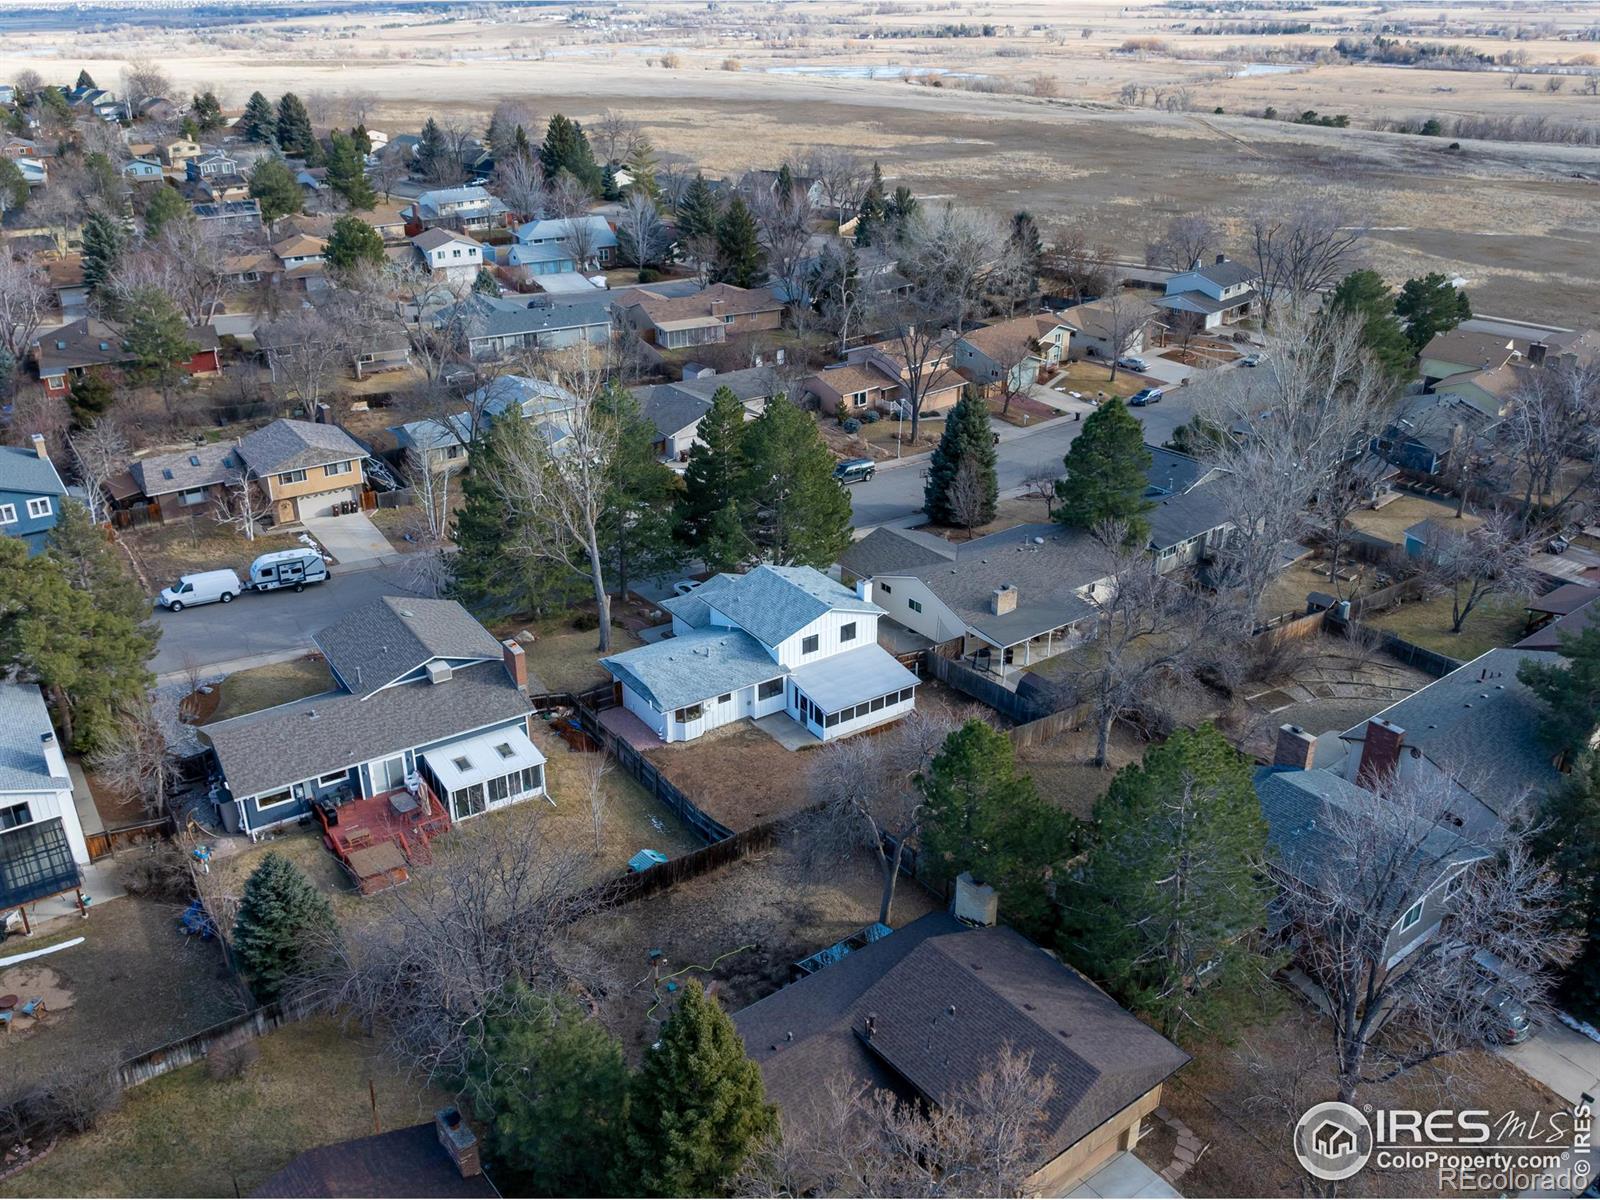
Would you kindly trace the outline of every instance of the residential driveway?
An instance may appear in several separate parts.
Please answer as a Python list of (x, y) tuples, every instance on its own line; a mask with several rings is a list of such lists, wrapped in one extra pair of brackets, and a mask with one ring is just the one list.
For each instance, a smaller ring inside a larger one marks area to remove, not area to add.
[(1157, 386), (1172, 386), (1184, 383), (1197, 369), (1154, 354), (1144, 354), (1148, 369), (1140, 372), (1127, 372), (1128, 374), (1146, 377), (1155, 381)]
[(366, 563), (394, 554), (395, 550), (365, 513), (358, 512), (352, 514), (324, 517), (310, 517), (303, 520), (305, 527), (327, 550), (338, 564), (345, 567)]
[(1130, 1151), (1119, 1151), (1084, 1181), (1064, 1195), (1071, 1198), (1149, 1198), (1153, 1200), (1168, 1198), (1179, 1198), (1183, 1195)]
[(1583, 1095), (1600, 1096), (1600, 1044), (1556, 1020), (1550, 1020), (1536, 1035), (1521, 1045), (1500, 1048), (1498, 1052), (1531, 1077), (1543, 1083), (1569, 1102), (1578, 1103)]

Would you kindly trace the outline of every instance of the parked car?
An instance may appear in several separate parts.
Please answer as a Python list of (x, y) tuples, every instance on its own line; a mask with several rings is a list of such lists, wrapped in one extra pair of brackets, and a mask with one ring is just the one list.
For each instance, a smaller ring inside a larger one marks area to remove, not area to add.
[(1127, 355), (1118, 359), (1116, 365), (1122, 368), (1138, 372), (1148, 371), (1149, 363), (1141, 357), (1134, 355)]
[(1514, 987), (1515, 979), (1510, 968), (1488, 950), (1480, 949), (1473, 954), (1473, 964), (1481, 981), (1473, 988), (1473, 994), (1495, 1019), (1489, 1039), (1498, 1045), (1515, 1045), (1527, 1041), (1536, 1031), (1531, 1014)]
[(875, 461), (859, 458), (841, 461), (834, 470), (834, 476), (842, 485), (870, 480), (875, 472)]
[(1133, 394), (1129, 399), (1128, 404), (1133, 407), (1140, 407), (1160, 402), (1163, 395), (1162, 389), (1156, 388), (1145, 388)]
[(1571, 544), (1570, 540), (1562, 535), (1556, 535), (1546, 543), (1546, 551), (1554, 556), (1564, 554)]
[(236, 573), (230, 569), (221, 569), (181, 576), (177, 583), (161, 592), (158, 603), (176, 614), (186, 607), (214, 602), (229, 603), (244, 590)]
[(330, 577), (326, 562), (320, 554), (309, 548), (298, 548), (261, 555), (250, 565), (249, 584), (252, 589), (263, 592), (288, 587), (298, 593), (307, 585), (324, 582)]
[(1264, 360), (1264, 355), (1257, 353), (1250, 353), (1242, 358), (1240, 365), (1244, 367), (1253, 368), (1260, 366)]
[(694, 590), (701, 586), (702, 581), (691, 579), (684, 579), (673, 584), (672, 589), (675, 595), (684, 596), (689, 594)]

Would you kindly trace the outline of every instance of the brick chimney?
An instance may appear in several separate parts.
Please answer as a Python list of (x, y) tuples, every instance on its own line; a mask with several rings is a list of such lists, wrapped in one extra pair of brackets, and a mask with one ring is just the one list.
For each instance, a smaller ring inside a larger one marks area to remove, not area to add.
[(720, 317), (725, 314), (726, 306), (726, 301), (719, 299), (710, 300), (710, 315), (714, 317)]
[(992, 594), (991, 605), (993, 614), (999, 616), (1009, 614), (1015, 610), (1018, 602), (1018, 590), (1014, 585), (1007, 583), (996, 588)]
[(528, 679), (524, 650), (515, 641), (508, 639), (502, 642), (503, 663), (508, 674), (519, 690), (526, 691), (528, 686)]
[(47, 446), (45, 436), (36, 433), (31, 435), (30, 439), (31, 447), (38, 458), (43, 459), (48, 458)]
[(1225, 253), (1218, 253), (1215, 257), (1215, 264), (1219, 265), (1228, 261)]
[(438, 1139), (464, 1179), (480, 1175), (482, 1171), (476, 1136), (468, 1126), (458, 1109), (451, 1107), (436, 1111), (435, 1123)]
[(1540, 367), (1544, 365), (1549, 347), (1544, 342), (1534, 342), (1529, 345), (1528, 352), (1528, 357), (1530, 364), (1536, 367)]
[(1356, 779), (1357, 784), (1368, 787), (1386, 780), (1397, 771), (1404, 734), (1403, 729), (1378, 717), (1373, 717), (1368, 722)]
[(1316, 743), (1314, 737), (1301, 727), (1293, 724), (1284, 724), (1279, 727), (1272, 766), (1307, 770), (1312, 768)]

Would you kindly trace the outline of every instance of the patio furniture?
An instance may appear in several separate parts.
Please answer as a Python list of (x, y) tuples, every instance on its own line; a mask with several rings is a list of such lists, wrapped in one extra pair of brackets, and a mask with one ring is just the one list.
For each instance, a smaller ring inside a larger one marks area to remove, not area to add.
[(0, 1029), (2, 1029), (7, 1033), (11, 1032), (11, 1027), (14, 1015), (12, 1011), (0, 1011)]
[(44, 999), (40, 997), (34, 997), (20, 1007), (17, 1011), (36, 1022), (42, 1019), (48, 1012)]
[(402, 816), (417, 810), (419, 806), (418, 800), (407, 792), (395, 792), (390, 797), (390, 804), (395, 813)]
[(20, 1000), (19, 996), (15, 994), (0, 996), (0, 1011), (7, 1011), (15, 1008)]

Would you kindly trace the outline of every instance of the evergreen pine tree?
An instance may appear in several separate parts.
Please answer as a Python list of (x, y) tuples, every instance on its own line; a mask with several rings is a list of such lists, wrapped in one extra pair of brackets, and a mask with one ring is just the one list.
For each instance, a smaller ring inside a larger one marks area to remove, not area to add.
[(515, 983), (484, 1020), (481, 1034), (474, 1038), (467, 1074), (467, 1089), (480, 1118), (488, 1124), (487, 1148), (502, 1194), (533, 1196), (595, 1196), (605, 1194), (608, 1172), (616, 1150), (627, 1095), (628, 1073), (620, 1043), (597, 1021), (585, 1015), (576, 1003), (564, 995), (540, 996)]
[(170, 222), (190, 219), (193, 211), (190, 206), (175, 188), (158, 185), (150, 190), (143, 216), (145, 234), (148, 239), (155, 239)]
[(261, 91), (256, 91), (249, 97), (243, 113), (236, 125), (237, 130), (247, 141), (255, 143), (275, 144), (277, 134), (277, 119), (270, 102)]
[(1056, 482), (1057, 519), (1069, 527), (1091, 529), (1108, 520), (1125, 524), (1129, 545), (1142, 544), (1149, 536), (1149, 523), (1146, 514), (1154, 505), (1145, 495), (1152, 458), (1144, 443), (1143, 427), (1120, 398), (1114, 397), (1087, 418), (1064, 458), (1066, 476)]
[(1448, 276), (1435, 272), (1422, 277), (1407, 280), (1395, 302), (1395, 311), (1405, 321), (1407, 335), (1414, 350), (1420, 353), (1435, 335), (1450, 331), (1473, 314), (1466, 292), (1455, 287)]
[[(954, 527), (984, 525), (994, 520), (997, 506), (997, 458), (987, 405), (968, 387), (951, 411), (939, 443), (930, 458), (925, 488), (925, 511), (933, 523)], [(978, 513), (959, 513), (953, 492), (963, 464), (973, 462), (982, 486), (982, 506)]]
[(777, 1131), (777, 1110), (766, 1102), (760, 1069), (748, 1056), (731, 1020), (697, 982), (690, 982), (630, 1086), (624, 1132), (613, 1186), (617, 1194), (637, 1194), (650, 1197), (713, 1196), (726, 1193), (734, 1176), (756, 1145)]
[(630, 151), (625, 163), (633, 181), (629, 188), (643, 191), (653, 198), (659, 198), (659, 188), (656, 178), (657, 160), (653, 145), (646, 136), (640, 135), (636, 140)]
[(352, 127), (350, 136), (356, 148), (364, 158), (372, 153), (373, 147), (371, 137), (364, 124), (358, 124)]
[(1044, 251), (1041, 235), (1034, 219), (1028, 211), (1020, 211), (1014, 214), (1008, 237), (1008, 247), (1017, 265), (1010, 297), (1018, 304), (1034, 301), (1039, 294), (1039, 276), (1043, 261)]
[(213, 133), (223, 128), (224, 120), (219, 100), (213, 92), (208, 91), (192, 97), (190, 113), (194, 120), (199, 131), (205, 134)]
[(333, 931), (335, 921), (328, 901), (293, 862), (274, 851), (267, 854), (246, 881), (233, 932), (234, 952), (258, 1000), (273, 1001), (315, 959), (316, 939)]
[(382, 238), (372, 226), (357, 216), (345, 215), (335, 221), (325, 251), (327, 264), (336, 269), (347, 270), (359, 264), (381, 265), (386, 261)]
[(535, 153), (524, 127), (520, 124), (515, 127), (511, 152), (512, 156), (529, 162)]
[(14, 161), (8, 158), (0, 158), (0, 217), (13, 210), (19, 210), (26, 205), (30, 197), (29, 185)]
[(602, 181), (600, 168), (595, 162), (590, 144), (580, 125), (559, 112), (550, 117), (544, 140), (539, 151), (541, 164), (547, 179), (553, 179), (564, 169), (592, 192), (598, 190)]
[(1556, 663), (1527, 659), (1518, 667), (1518, 680), (1543, 701), (1546, 707), (1539, 731), (1550, 747), (1570, 761), (1590, 747), (1600, 709), (1600, 626), (1590, 624), (1575, 636), (1561, 636), (1557, 652), (1565, 662)]
[[(1180, 731), (1119, 772), (1094, 810), (1093, 840), (1083, 867), (1069, 878), (1070, 893), (1063, 906), (1069, 925), (1062, 943), (1063, 956), (1108, 985), (1125, 1004), (1149, 1018), (1169, 1039), (1186, 1031), (1215, 1035), (1227, 1031), (1235, 1005), (1256, 980), (1268, 979), (1278, 964), (1254, 950), (1246, 934), (1265, 927), (1273, 886), (1264, 871), (1267, 829), (1250, 766), (1212, 727)], [(1205, 986), (1194, 986), (1204, 968)]]
[(83, 224), (81, 268), (85, 285), (92, 291), (99, 292), (104, 288), (115, 271), (121, 256), (126, 238), (124, 227), (120, 221), (99, 207), (94, 207)]
[(674, 508), (680, 485), (674, 472), (660, 460), (654, 447), (660, 438), (653, 423), (642, 415), (637, 399), (624, 388), (611, 384), (594, 400), (600, 412), (616, 422), (620, 431), (618, 448), (610, 467), (610, 489), (601, 522), (600, 534), (608, 578), (620, 596), (626, 594), (632, 582), (673, 571), (683, 560), (682, 548), (674, 536)]
[(275, 131), (277, 143), (285, 155), (307, 159), (316, 153), (316, 141), (307, 109), (297, 95), (289, 91), (281, 97), (278, 105)]
[(851, 542), (851, 501), (833, 473), (835, 460), (822, 439), (815, 421), (780, 394), (772, 398), (758, 418), (744, 425), (741, 440), (746, 467), (740, 487), (739, 517), (760, 561), (776, 565), (807, 565), (825, 571)]
[(886, 194), (880, 164), (874, 161), (871, 179), (859, 207), (855, 238), (856, 245), (864, 247), (873, 245), (882, 234), (888, 215)]
[(765, 255), (760, 243), (759, 230), (753, 216), (741, 197), (734, 195), (716, 226), (716, 254), (711, 273), (711, 281), (746, 288), (755, 288), (766, 282)]
[(1414, 352), (1403, 327), (1395, 317), (1395, 297), (1388, 285), (1376, 271), (1365, 269), (1352, 272), (1342, 279), (1329, 298), (1328, 306), (1331, 311), (1361, 318), (1363, 344), (1385, 371), (1398, 385), (1415, 375)]
[(622, 200), (622, 194), (617, 181), (617, 174), (615, 165), (608, 162), (603, 169), (601, 193), (603, 199), (613, 202)]
[(68, 399), (74, 422), (79, 425), (85, 424), (108, 409), (115, 395), (114, 389), (102, 368), (87, 370), (72, 383)]
[(86, 69), (81, 69), (77, 77), (75, 85), (75, 89), (84, 89), (95, 90), (97, 86), (91, 76)]
[(997, 889), (1008, 920), (1036, 937), (1050, 927), (1053, 909), (1047, 889), (1076, 847), (1081, 835), (1076, 821), (1067, 813), (1039, 797), (1031, 778), (1017, 773), (1011, 739), (976, 718), (950, 734), (918, 783), (925, 802), (920, 863), (926, 863), (932, 879), (948, 882), (964, 871)]
[(500, 286), (493, 272), (488, 266), (481, 267), (474, 279), (472, 291), (478, 294), (496, 297), (500, 296)]
[(353, 211), (369, 211), (376, 203), (376, 196), (367, 178), (364, 156), (350, 136), (336, 130), (330, 135), (330, 148), (327, 161), (327, 181), (330, 188), (344, 200)]
[(795, 178), (789, 164), (786, 160), (781, 164), (776, 176), (774, 184), (774, 193), (779, 203), (786, 208), (793, 204), (795, 189)]
[(147, 285), (134, 290), (121, 299), (127, 315), (122, 328), (125, 346), (133, 361), (132, 377), (137, 381), (158, 386), (166, 399), (182, 375), (181, 364), (190, 359), (199, 349), (188, 337), (188, 325), (175, 303), (162, 288), (156, 285)]
[(180, 125), (180, 132), (182, 137), (191, 141), (197, 141), (200, 136), (200, 127), (191, 113), (183, 118)]
[(1592, 1022), (1600, 1018), (1600, 755), (1587, 751), (1570, 774), (1539, 802), (1532, 843), (1533, 849), (1551, 872), (1559, 889), (1559, 902), (1554, 908), (1564, 929), (1581, 940), (1578, 954), (1565, 970), (1559, 990), (1564, 1002), (1573, 1006), (1574, 1013)]
[(716, 197), (702, 175), (697, 174), (686, 190), (676, 213), (680, 241), (687, 244), (713, 237), (719, 224), (721, 213)]
[(730, 388), (720, 387), (713, 394), (710, 408), (701, 420), (698, 439), (689, 450), (677, 513), (678, 537), (713, 571), (730, 571), (748, 559), (752, 548), (740, 518), (741, 494), (745, 471), (743, 444), (744, 408)]
[(276, 157), (267, 157), (258, 161), (252, 169), (249, 179), (249, 193), (260, 203), (262, 220), (269, 225), (285, 216), (301, 212), (303, 195), (300, 186), (284, 162)]
[(426, 178), (437, 179), (445, 168), (449, 156), (443, 133), (436, 120), (429, 116), (420, 132), (419, 141), (414, 154), (420, 171)]

